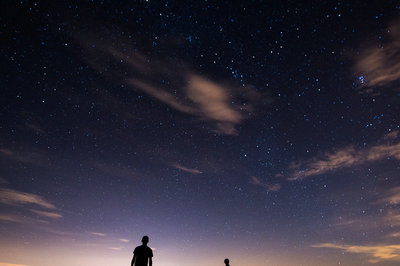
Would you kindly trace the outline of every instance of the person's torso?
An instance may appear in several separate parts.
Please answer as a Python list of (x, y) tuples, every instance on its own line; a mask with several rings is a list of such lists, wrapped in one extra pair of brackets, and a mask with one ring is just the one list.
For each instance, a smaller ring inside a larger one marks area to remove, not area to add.
[(152, 252), (150, 248), (142, 245), (143, 246), (140, 246), (136, 247), (134, 253), (136, 257), (135, 266), (147, 266), (148, 261), (149, 257), (152, 257)]

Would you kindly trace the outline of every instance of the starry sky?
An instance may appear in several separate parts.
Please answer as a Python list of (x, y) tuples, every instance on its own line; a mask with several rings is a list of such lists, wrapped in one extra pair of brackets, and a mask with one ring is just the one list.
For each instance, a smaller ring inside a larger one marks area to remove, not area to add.
[(223, 265), (224, 258), (229, 258), (232, 266), (291, 265), (399, 265), (400, 257), (400, 3), (396, 1), (236, 1), (229, 5), (221, 1), (22, 1), (1, 1), (0, 8), (0, 65), (0, 266), (129, 265), (134, 247), (139, 245), (143, 235), (149, 236), (156, 266), (202, 266)]

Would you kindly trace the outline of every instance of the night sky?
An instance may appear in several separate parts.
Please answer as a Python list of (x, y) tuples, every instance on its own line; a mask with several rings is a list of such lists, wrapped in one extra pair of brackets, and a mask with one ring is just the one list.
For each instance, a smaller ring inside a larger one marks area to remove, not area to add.
[(0, 89), (0, 266), (114, 266), (130, 264), (133, 249), (138, 246), (143, 235), (150, 236), (149, 246), (153, 248), (155, 266), (204, 266), (223, 265), (224, 258), (229, 258), (232, 266), (295, 265), (400, 265), (400, 1), (243, 1), (230, 4), (220, 1), (4, 1), (0, 3)]

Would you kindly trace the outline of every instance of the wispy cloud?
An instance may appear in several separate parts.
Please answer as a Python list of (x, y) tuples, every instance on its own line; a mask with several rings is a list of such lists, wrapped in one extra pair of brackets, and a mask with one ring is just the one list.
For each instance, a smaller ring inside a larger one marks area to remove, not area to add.
[(367, 231), (372, 232), (375, 230), (382, 230), (390, 233), (386, 234), (386, 237), (394, 237), (394, 234), (400, 230), (400, 212), (397, 207), (399, 203), (399, 199), (400, 187), (389, 188), (385, 193), (385, 190), (380, 192), (378, 200), (374, 197), (369, 199), (365, 195), (365, 199), (369, 201), (369, 203), (375, 211), (370, 211), (360, 216), (349, 215), (350, 213), (354, 213), (355, 210), (343, 210), (343, 215), (336, 218), (331, 224), (334, 227), (338, 227), (339, 232), (348, 231)]
[(391, 132), (387, 134), (386, 134), (384, 138), (387, 140), (391, 140), (396, 139), (399, 137), (399, 131), (393, 131)]
[(400, 245), (363, 245), (339, 245), (331, 243), (323, 243), (319, 244), (313, 245), (313, 247), (320, 248), (331, 248), (344, 250), (345, 252), (352, 253), (357, 253), (364, 254), (370, 257), (369, 262), (376, 263), (388, 260), (400, 261)]
[(56, 208), (53, 204), (47, 201), (40, 196), (33, 194), (10, 189), (2, 188), (0, 188), (0, 203), (6, 204), (9, 205), (35, 205), (43, 208), (56, 210)]
[(384, 219), (384, 223), (390, 228), (396, 228), (400, 227), (400, 212), (396, 210), (389, 210), (383, 218)]
[(54, 219), (59, 219), (63, 217), (61, 214), (54, 212), (43, 211), (35, 210), (30, 210), (33, 212), (44, 217)]
[(0, 149), (0, 156), (1, 156), (9, 160), (12, 160), (18, 162), (44, 167), (48, 167), (49, 160), (48, 159), (44, 154), (38, 151), (25, 152), (23, 151), (16, 151), (9, 149)]
[[(49, 224), (49, 220), (44, 219), (47, 218), (55, 220), (64, 217), (59, 213), (59, 210), (51, 203), (40, 196), (35, 194), (23, 192), (6, 188), (0, 188), (0, 204), (3, 204), (13, 206), (18, 206), (20, 209), (25, 211), (25, 215), (17, 215), (13, 213), (6, 213), (0, 214), (0, 221), (34, 225), (36, 226), (40, 224)], [(29, 211), (36, 214), (40, 216), (40, 218), (31, 216), (26, 211)], [(32, 207), (40, 208), (43, 210), (32, 209)]]
[(28, 266), (30, 265), (23, 264), (19, 264), (4, 262), (0, 262), (0, 266)]
[(0, 221), (10, 222), (17, 223), (26, 223), (30, 222), (24, 217), (10, 214), (0, 214)]
[(368, 87), (375, 86), (381, 87), (390, 85), (399, 80), (400, 76), (400, 20), (396, 20), (389, 28), (387, 32), (387, 36), (384, 36), (389, 39), (381, 45), (374, 44), (364, 49), (360, 54), (355, 63), (355, 70), (362, 75), (363, 75)]
[(118, 240), (122, 241), (120, 242), (126, 242), (124, 243), (130, 242), (130, 240), (122, 238)]
[[(246, 118), (245, 113), (252, 109), (252, 102), (245, 105), (234, 104), (234, 94), (238, 94), (239, 89), (221, 84), (190, 72), (181, 77), (185, 80), (185, 86), (181, 87), (181, 95), (169, 91), (153, 85), (151, 83), (137, 79), (128, 79), (127, 81), (130, 85), (147, 93), (160, 101), (181, 112), (199, 117), (201, 120), (206, 121), (212, 124), (215, 132), (228, 135), (236, 135), (236, 131), (235, 126), (241, 123)], [(249, 95), (253, 95), (257, 93), (249, 88), (245, 88), (244, 91)]]
[(282, 185), (278, 184), (271, 185), (267, 183), (263, 182), (258, 178), (253, 176), (250, 180), (250, 183), (254, 185), (260, 186), (267, 189), (269, 191), (276, 191), (280, 190), (281, 186)]
[[(50, 223), (48, 220), (34, 218), (27, 215), (18, 215), (10, 213), (4, 213), (0, 214), (0, 221), (7, 222), (22, 224), (30, 225), (35, 227), (40, 228), (46, 231), (50, 231), (49, 227), (48, 227)], [(56, 218), (45, 216), (45, 218), (50, 218), (54, 219)], [(45, 226), (46, 227), (42, 228), (41, 228), (44, 224)]]
[(128, 83), (131, 85), (144, 91), (148, 94), (174, 108), (178, 110), (179, 111), (189, 114), (194, 114), (196, 113), (196, 109), (188, 105), (184, 102), (179, 100), (179, 98), (174, 94), (167, 91), (163, 90), (148, 83), (140, 80), (131, 78), (132, 79), (128, 79)]
[(125, 247), (110, 247), (110, 249), (115, 250), (121, 250)]
[(377, 204), (396, 205), (400, 204), (400, 187), (392, 187), (394, 188), (390, 188), (385, 194), (384, 192), (384, 197), (380, 199), (376, 202)]
[[(217, 127), (217, 131), (229, 135), (236, 134), (235, 126), (243, 121), (245, 117), (239, 106), (233, 105), (232, 100), (231, 93), (228, 87), (222, 85), (197, 75), (190, 74), (187, 78), (188, 84), (186, 88), (186, 94), (189, 100), (191, 100), (197, 107), (197, 115), (208, 121), (214, 121)], [(247, 109), (244, 105), (242, 109)]]
[[(341, 234), (350, 230), (351, 234), (355, 235), (366, 232), (371, 236), (375, 235), (374, 242), (356, 245), (348, 244), (337, 244), (337, 242), (320, 243), (312, 246), (318, 248), (330, 248), (339, 249), (349, 253), (355, 253), (364, 254), (370, 263), (379, 263), (383, 261), (393, 261), (400, 262), (400, 244), (397, 244), (400, 236), (400, 212), (397, 207), (400, 202), (399, 194), (400, 192), (400, 187), (389, 188), (386, 192), (380, 192), (377, 200), (375, 197), (369, 199), (369, 203), (377, 208), (376, 211), (371, 211), (359, 216), (350, 215), (352, 219), (347, 219), (342, 217), (338, 217), (338, 222), (332, 223), (333, 227), (339, 227), (337, 231)], [(348, 214), (352, 212), (344, 210), (342, 210)], [(388, 232), (383, 235), (382, 232)]]
[(355, 219), (346, 219), (340, 216), (340, 217), (337, 218), (337, 222), (336, 220), (332, 225), (334, 226), (345, 227), (352, 227), (356, 224), (359, 223), (359, 220)]
[(291, 172), (289, 176), (289, 180), (295, 180), (305, 178), (311, 176), (323, 174), (332, 171), (343, 168), (351, 167), (357, 165), (389, 158), (400, 160), (400, 142), (395, 144), (383, 144), (370, 147), (371, 148), (357, 149), (351, 146), (343, 148), (333, 153), (326, 153), (320, 157), (316, 157), (306, 161), (302, 161), (291, 164), (289, 168)]
[(390, 237), (399, 238), (400, 236), (400, 232), (394, 232), (388, 235)]
[(46, 134), (45, 130), (44, 130), (38, 125), (34, 123), (26, 123), (25, 125), (27, 129), (28, 129), (36, 133), (37, 134), (45, 135)]
[[(118, 82), (123, 82), (133, 89), (141, 91), (176, 110), (194, 117), (206, 123), (212, 131), (226, 135), (234, 135), (238, 134), (236, 127), (241, 124), (253, 114), (258, 103), (271, 101), (270, 97), (258, 92), (250, 85), (234, 84), (233, 82), (213, 80), (192, 70), (186, 63), (175, 59), (155, 59), (148, 57), (133, 49), (120, 49), (114, 44), (105, 44), (90, 37), (86, 34), (79, 39), (87, 47), (85, 52), (88, 62), (92, 67), (113, 80), (119, 79)], [(110, 60), (115, 60), (120, 67), (113, 69), (106, 66)], [(93, 43), (97, 43), (94, 48)]]
[(103, 237), (107, 236), (107, 234), (98, 232), (91, 232), (92, 235)]
[(202, 172), (197, 169), (193, 168), (188, 168), (179, 164), (176, 163), (171, 165), (177, 169), (190, 173), (195, 174), (201, 174)]
[(359, 159), (356, 153), (357, 153), (353, 147), (347, 147), (333, 153), (327, 153), (322, 156), (322, 158), (313, 158), (307, 161), (302, 161), (291, 164), (290, 169), (291, 169), (290, 180), (302, 179), (310, 176), (322, 174), (336, 169), (345, 167), (349, 167), (359, 162)]

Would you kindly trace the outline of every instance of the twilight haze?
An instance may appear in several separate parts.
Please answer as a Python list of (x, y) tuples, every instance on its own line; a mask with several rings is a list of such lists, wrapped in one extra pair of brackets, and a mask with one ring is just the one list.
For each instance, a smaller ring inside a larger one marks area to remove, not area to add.
[(0, 164), (0, 266), (7, 266), (117, 266), (130, 265), (133, 249), (138, 246), (143, 235), (150, 236), (149, 246), (153, 249), (155, 266), (204, 266), (223, 265), (224, 259), (229, 258), (232, 266), (293, 265), (399, 265), (400, 258), (400, 2), (393, 1), (243, 1), (230, 5), (217, 1), (2, 1), (0, 21), (1, 48)]

